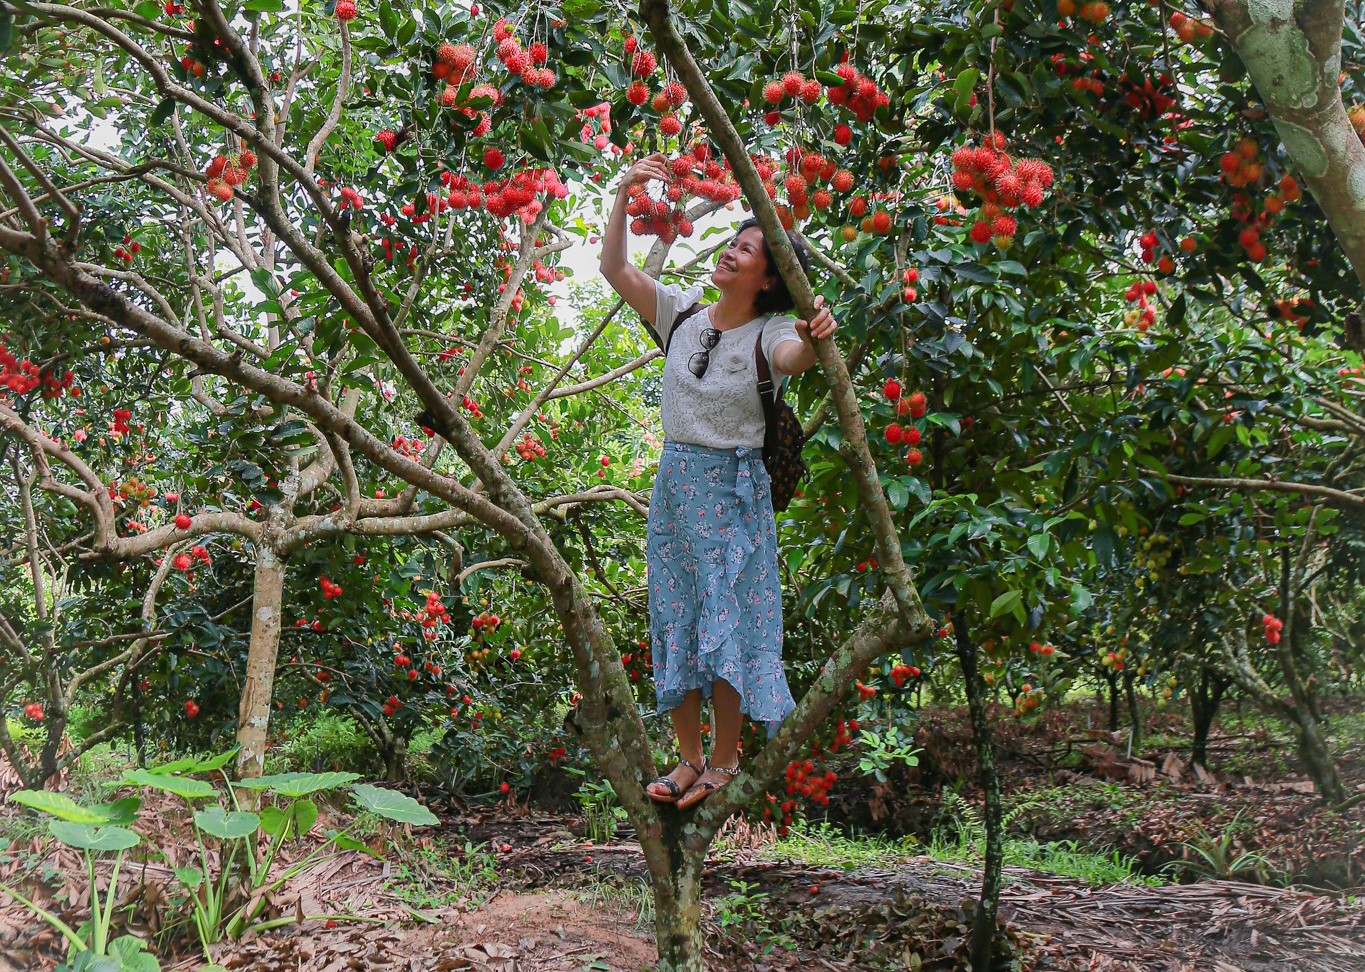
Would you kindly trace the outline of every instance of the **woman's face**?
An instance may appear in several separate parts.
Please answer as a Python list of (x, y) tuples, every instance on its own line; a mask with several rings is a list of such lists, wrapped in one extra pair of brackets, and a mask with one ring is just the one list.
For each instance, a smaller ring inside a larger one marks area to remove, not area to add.
[(712, 279), (716, 286), (723, 292), (751, 299), (762, 289), (774, 282), (776, 277), (768, 273), (762, 233), (758, 227), (750, 227), (737, 235), (720, 255)]

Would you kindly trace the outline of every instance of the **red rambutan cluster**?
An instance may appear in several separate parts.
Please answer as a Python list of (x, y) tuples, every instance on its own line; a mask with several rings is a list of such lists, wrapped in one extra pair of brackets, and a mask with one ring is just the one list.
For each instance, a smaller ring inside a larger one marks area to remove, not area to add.
[(971, 228), (970, 237), (974, 243), (985, 244), (994, 239), (998, 246), (1007, 247), (1017, 232), (1017, 219), (1004, 211), (1021, 207), (1030, 208), (1041, 205), (1054, 178), (1053, 171), (1046, 163), (1032, 159), (1017, 160), (1006, 153), (1004, 135), (996, 132), (992, 144), (960, 146), (952, 152), (952, 184), (958, 192), (975, 192), (982, 200), (980, 217)]
[(234, 194), (234, 187), (241, 185), (247, 180), (249, 172), (255, 166), (257, 159), (256, 154), (249, 149), (232, 155), (218, 154), (207, 166), (205, 172), (208, 193), (223, 202), (231, 200)]
[(844, 80), (842, 85), (829, 87), (827, 97), (832, 104), (842, 106), (851, 111), (860, 122), (869, 122), (877, 108), (889, 105), (889, 96), (879, 88), (875, 82), (863, 75), (851, 64), (846, 61), (836, 66), (836, 73)]
[(579, 113), (580, 117), (586, 120), (580, 130), (580, 139), (585, 143), (589, 143), (599, 150), (611, 149), (619, 154), (621, 149), (610, 142), (609, 135), (612, 130), (612, 124), (610, 118), (610, 104), (605, 102), (583, 109)]

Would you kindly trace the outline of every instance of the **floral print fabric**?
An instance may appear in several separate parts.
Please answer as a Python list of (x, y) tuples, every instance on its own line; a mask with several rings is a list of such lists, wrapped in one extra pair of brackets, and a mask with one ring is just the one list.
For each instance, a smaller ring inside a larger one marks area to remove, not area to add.
[(673, 710), (693, 688), (710, 698), (714, 680), (725, 679), (740, 695), (742, 714), (765, 725), (770, 739), (795, 706), (782, 665), (783, 619), (775, 521), (770, 498), (770, 482), (759, 451), (746, 446), (724, 449), (668, 441), (664, 447), (649, 506), (647, 551), (651, 647), (659, 713)]

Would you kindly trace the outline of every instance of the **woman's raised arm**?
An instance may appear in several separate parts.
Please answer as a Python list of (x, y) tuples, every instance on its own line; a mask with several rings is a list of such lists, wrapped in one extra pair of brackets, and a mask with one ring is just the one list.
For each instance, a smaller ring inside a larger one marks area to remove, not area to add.
[(655, 324), (656, 306), (656, 281), (629, 262), (626, 239), (626, 210), (629, 186), (655, 178), (667, 181), (669, 174), (663, 153), (657, 153), (635, 163), (626, 173), (617, 192), (613, 209), (603, 239), (603, 246), (599, 261), (599, 270), (615, 291), (648, 323)]

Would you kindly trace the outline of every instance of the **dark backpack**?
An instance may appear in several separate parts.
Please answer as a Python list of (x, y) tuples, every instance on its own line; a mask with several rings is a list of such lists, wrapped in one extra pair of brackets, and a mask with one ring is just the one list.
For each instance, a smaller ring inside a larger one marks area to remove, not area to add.
[[(784, 398), (784, 387), (779, 385), (774, 399), (774, 384), (768, 362), (761, 350), (761, 332), (754, 347), (760, 398), (765, 418), (763, 460), (771, 482), (771, 499), (774, 510), (779, 512), (787, 509), (800, 482), (809, 472), (801, 456), (806, 437), (798, 417)], [(667, 342), (659, 342), (657, 333), (651, 325), (649, 330), (656, 342), (661, 344), (666, 358), (675, 326), (699, 311), (702, 305), (698, 301), (679, 313)]]

